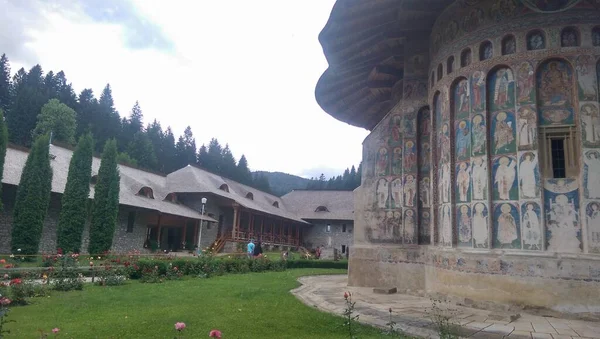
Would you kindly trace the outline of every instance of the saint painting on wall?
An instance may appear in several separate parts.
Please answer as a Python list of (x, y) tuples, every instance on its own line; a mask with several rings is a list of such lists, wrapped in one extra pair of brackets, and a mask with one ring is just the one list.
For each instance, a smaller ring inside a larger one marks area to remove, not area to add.
[(376, 188), (376, 196), (377, 208), (380, 209), (384, 209), (388, 207), (389, 191), (389, 185), (387, 180), (383, 178), (382, 178), (377, 181)]
[(499, 68), (489, 76), (489, 86), (488, 90), (490, 93), (489, 98), (491, 101), (490, 106), (492, 113), (499, 110), (514, 109), (515, 105), (515, 93), (514, 78), (512, 70), (507, 68)]
[(473, 239), (475, 248), (488, 248), (488, 209), (485, 203), (479, 202), (473, 206), (472, 227)]
[(584, 152), (583, 161), (584, 159), (584, 194), (586, 198), (591, 199), (600, 199), (600, 152), (596, 150), (589, 150)]
[(457, 208), (457, 218), (456, 222), (457, 224), (458, 242), (459, 246), (472, 246), (471, 216), (470, 206), (466, 205), (458, 205)]
[(483, 111), (485, 108), (485, 86), (486, 80), (485, 73), (481, 71), (475, 71), (471, 78), (471, 83), (472, 93), (471, 97), (472, 103), (472, 107), (474, 111)]
[(518, 150), (524, 150), (535, 149), (537, 145), (537, 114), (532, 107), (528, 106), (524, 106), (519, 108), (518, 115), (517, 129), (518, 143)]
[(402, 180), (401, 178), (397, 178), (392, 181), (391, 186), (391, 208), (401, 208), (403, 203), (403, 189)]
[(586, 103), (581, 106), (580, 113), (582, 129), (582, 139), (584, 147), (595, 147), (600, 146), (600, 116), (598, 108), (595, 103)]
[(452, 238), (451, 215), (450, 208), (449, 204), (444, 204), (440, 209), (441, 221), (441, 225), (440, 240), (441, 244), (448, 246), (452, 244)]
[(419, 244), (423, 244), (425, 245), (430, 244), (430, 232), (431, 222), (430, 211), (428, 210), (421, 210), (421, 212), (419, 222), (419, 240), (418, 238)]
[(476, 114), (472, 119), (472, 155), (474, 156), (483, 155), (487, 153), (487, 148), (486, 144), (487, 136), (487, 130), (485, 122), (485, 117), (481, 114)]
[(581, 251), (581, 228), (579, 220), (579, 193), (578, 184), (576, 179), (547, 179), (544, 188), (544, 197), (546, 220), (546, 249), (550, 252), (576, 253)]
[(440, 158), (438, 160), (442, 162), (448, 162), (450, 159), (450, 146), (451, 144), (449, 134), (449, 127), (447, 123), (443, 123), (438, 140), (438, 146)]
[(582, 55), (577, 58), (576, 63), (576, 67), (578, 87), (578, 92), (580, 101), (596, 101), (597, 99), (598, 91), (597, 78), (595, 70), (595, 61), (593, 57), (589, 55)]
[(419, 184), (419, 198), (423, 207), (430, 207), (431, 205), (431, 192), (430, 181), (429, 177), (424, 177), (426, 178), (422, 178)]
[(392, 162), (392, 174), (395, 175), (401, 175), (402, 171), (402, 148), (400, 147), (396, 147), (393, 149)]
[(456, 155), (458, 160), (464, 160), (470, 157), (471, 149), (471, 144), (470, 125), (469, 120), (461, 120), (456, 122), (455, 132), (456, 134)]
[(517, 176), (516, 169), (517, 164), (516, 159), (512, 156), (501, 156), (494, 159), (493, 164), (493, 179), (494, 187), (493, 194), (494, 200), (517, 200), (518, 198)]
[(492, 149), (493, 154), (497, 154), (514, 153), (516, 150), (516, 142), (515, 129), (516, 129), (514, 113), (507, 111), (501, 111), (494, 115), (493, 118), (491, 132), (493, 138)]
[(521, 211), (522, 222), (521, 223), (523, 231), (523, 249), (528, 250), (542, 250), (542, 232), (540, 220), (541, 211), (538, 203), (534, 202), (527, 202), (522, 204)]
[(461, 162), (456, 165), (456, 196), (459, 202), (470, 202), (470, 181), (471, 183), (470, 173), (469, 162)]
[(430, 136), (431, 126), (431, 115), (429, 109), (423, 109), (419, 114), (418, 122), (420, 134), (419, 137), (423, 138), (424, 137), (428, 137)]
[(416, 180), (414, 176), (410, 174), (409, 173), (406, 177), (404, 181), (404, 185), (403, 189), (404, 193), (404, 202), (407, 207), (414, 207), (415, 205), (416, 191), (417, 189)]
[(457, 83), (455, 87), (455, 95), (454, 99), (455, 105), (455, 114), (457, 118), (461, 118), (469, 116), (470, 111), (470, 98), (468, 81), (465, 79)]
[(381, 147), (378, 152), (376, 163), (376, 175), (381, 176), (387, 176), (389, 171), (389, 158), (388, 149), (384, 147)]
[(519, 65), (517, 72), (517, 84), (518, 102), (523, 105), (524, 104), (531, 104), (535, 103), (535, 79), (534, 75), (533, 66), (528, 62), (524, 62)]
[(406, 209), (403, 222), (404, 228), (404, 243), (412, 244), (416, 242), (416, 223), (415, 212), (411, 209)]
[(430, 167), (431, 161), (430, 162), (431, 152), (431, 148), (429, 143), (424, 141), (421, 145), (420, 151), (419, 162), (419, 169), (420, 173), (427, 173), (430, 171)]
[(494, 248), (503, 248), (516, 249), (521, 248), (520, 223), (519, 213), (516, 207), (510, 203), (501, 203), (494, 206), (494, 238), (493, 240)]
[(472, 175), (472, 196), (473, 200), (487, 200), (488, 194), (487, 185), (488, 187), (488, 180), (487, 161), (486, 157), (478, 157), (472, 159), (472, 164), (471, 169)]
[(590, 248), (590, 252), (596, 253), (600, 253), (600, 203), (596, 202), (592, 202), (587, 204), (586, 211), (586, 218), (587, 226), (589, 237)]
[(402, 142), (402, 116), (400, 115), (395, 115), (391, 117), (390, 122), (391, 136), (390, 140), (390, 144), (396, 145)]
[(540, 125), (560, 124), (574, 124), (573, 111), (573, 73), (571, 68), (566, 62), (559, 60), (552, 60), (543, 64), (538, 71), (537, 80), (539, 103), (541, 114)]
[(417, 165), (416, 146), (413, 140), (405, 140), (404, 161), (404, 171), (407, 172), (411, 172), (415, 170)]
[(541, 186), (540, 177), (536, 152), (525, 152), (520, 155), (519, 176), (519, 191), (522, 198), (535, 198), (539, 196), (539, 187)]

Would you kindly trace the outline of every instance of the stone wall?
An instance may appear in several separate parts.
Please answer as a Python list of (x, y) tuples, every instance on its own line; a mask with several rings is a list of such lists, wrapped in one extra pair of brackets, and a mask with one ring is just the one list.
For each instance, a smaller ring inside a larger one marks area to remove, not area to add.
[[(310, 221), (312, 225), (307, 228), (303, 235), (304, 248), (311, 249), (320, 246), (327, 249), (337, 249), (342, 256), (346, 256), (347, 251), (353, 246), (353, 236), (354, 230), (353, 221), (337, 221), (315, 220)], [(327, 225), (330, 225), (330, 232), (327, 232)], [(346, 225), (346, 232), (343, 231), (343, 225)], [(342, 251), (342, 245), (346, 246), (343, 253)]]
[[(207, 198), (207, 202), (205, 205), (205, 215), (212, 215), (214, 219), (218, 221), (220, 216), (223, 215), (223, 227), (222, 232), (231, 231), (231, 227), (233, 224), (233, 209), (228, 209), (220, 208), (217, 199), (211, 196)], [(219, 227), (218, 223), (204, 221), (202, 229), (201, 247), (205, 248), (211, 245), (216, 239), (219, 231)], [(188, 207), (200, 212), (202, 211), (202, 202), (201, 200), (203, 196), (200, 194), (180, 194), (179, 197), (180, 202)]]

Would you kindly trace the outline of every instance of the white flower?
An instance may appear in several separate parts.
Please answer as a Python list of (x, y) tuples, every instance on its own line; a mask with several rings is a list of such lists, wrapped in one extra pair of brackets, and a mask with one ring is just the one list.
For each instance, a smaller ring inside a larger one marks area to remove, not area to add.
[(21, 252), (21, 249), (20, 248), (16, 251)]

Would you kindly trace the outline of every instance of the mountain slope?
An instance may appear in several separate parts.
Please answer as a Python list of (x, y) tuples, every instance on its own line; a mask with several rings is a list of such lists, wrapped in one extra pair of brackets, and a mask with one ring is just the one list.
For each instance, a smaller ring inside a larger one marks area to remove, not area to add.
[(295, 189), (304, 189), (307, 187), (309, 180), (298, 176), (280, 172), (275, 172), (257, 171), (252, 173), (254, 178), (260, 175), (265, 176), (268, 180), (272, 193), (278, 196), (281, 196)]

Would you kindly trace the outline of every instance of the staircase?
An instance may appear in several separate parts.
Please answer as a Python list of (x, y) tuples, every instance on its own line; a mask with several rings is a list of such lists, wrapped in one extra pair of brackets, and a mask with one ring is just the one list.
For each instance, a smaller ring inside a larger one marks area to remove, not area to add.
[(216, 254), (220, 252), (223, 248), (228, 240), (226, 235), (221, 235), (215, 240), (211, 246), (213, 254)]
[(311, 255), (310, 251), (309, 251), (304, 247), (300, 247), (299, 246), (298, 251), (302, 257), (302, 258), (306, 258), (306, 259), (310, 257)]

